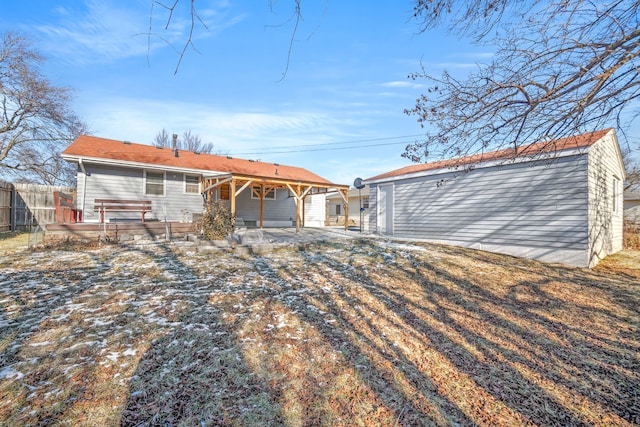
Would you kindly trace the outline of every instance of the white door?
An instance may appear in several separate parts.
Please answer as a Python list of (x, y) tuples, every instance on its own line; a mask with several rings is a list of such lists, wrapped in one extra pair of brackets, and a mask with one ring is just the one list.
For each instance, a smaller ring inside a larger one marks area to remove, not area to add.
[(378, 186), (378, 206), (377, 225), (380, 234), (387, 235), (393, 235), (393, 184), (389, 185)]

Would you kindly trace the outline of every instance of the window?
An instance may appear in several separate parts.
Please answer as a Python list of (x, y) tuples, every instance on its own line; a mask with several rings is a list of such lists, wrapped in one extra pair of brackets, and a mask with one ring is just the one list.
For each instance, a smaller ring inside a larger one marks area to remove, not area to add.
[(369, 196), (363, 196), (362, 199), (362, 208), (364, 209), (368, 209), (369, 207)]
[[(276, 200), (276, 189), (274, 188), (265, 188), (264, 199), (265, 200)], [(261, 189), (259, 186), (254, 186), (251, 192), (251, 198), (254, 199), (259, 199), (259, 196)]]
[(341, 215), (341, 206), (342, 205), (338, 204), (336, 206), (336, 215)]
[(185, 193), (199, 194), (200, 192), (200, 180), (199, 176), (191, 175), (185, 175)]
[(145, 195), (157, 195), (164, 196), (164, 173), (146, 172), (145, 175)]
[(230, 200), (230, 186), (227, 182), (227, 184), (222, 184), (219, 188), (219, 199), (222, 200)]
[(620, 208), (621, 200), (621, 194), (620, 187), (621, 189), (621, 184), (620, 180), (616, 177), (614, 177), (613, 180), (613, 190), (612, 194), (613, 204), (613, 211), (614, 213), (618, 213), (622, 210)]

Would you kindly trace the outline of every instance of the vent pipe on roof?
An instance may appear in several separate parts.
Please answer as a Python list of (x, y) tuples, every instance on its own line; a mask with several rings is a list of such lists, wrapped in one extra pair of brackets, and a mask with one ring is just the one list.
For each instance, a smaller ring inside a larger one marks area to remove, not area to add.
[(172, 147), (174, 154), (175, 157), (179, 157), (177, 146), (177, 141), (178, 135), (174, 133), (172, 136)]

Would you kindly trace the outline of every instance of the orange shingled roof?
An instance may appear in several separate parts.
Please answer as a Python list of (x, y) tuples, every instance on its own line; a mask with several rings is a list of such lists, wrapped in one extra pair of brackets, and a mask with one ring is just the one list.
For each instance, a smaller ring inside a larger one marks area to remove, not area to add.
[(329, 181), (303, 168), (263, 162), (240, 159), (208, 154), (198, 154), (180, 149), (176, 158), (171, 148), (158, 148), (154, 146), (126, 142), (85, 135), (81, 135), (61, 153), (65, 156), (99, 159), (103, 159), (149, 165), (164, 166), (215, 172), (220, 172), (262, 178), (326, 185), (334, 185)]
[(612, 128), (601, 130), (551, 141), (536, 143), (522, 147), (521, 146), (517, 154), (513, 149), (507, 149), (486, 153), (472, 155), (459, 158), (411, 165), (369, 178), (365, 181), (392, 177), (432, 170), (457, 167), (464, 165), (476, 164), (482, 162), (496, 160), (503, 160), (515, 158), (521, 156), (534, 156), (540, 154), (571, 149), (587, 147), (593, 144), (607, 134)]

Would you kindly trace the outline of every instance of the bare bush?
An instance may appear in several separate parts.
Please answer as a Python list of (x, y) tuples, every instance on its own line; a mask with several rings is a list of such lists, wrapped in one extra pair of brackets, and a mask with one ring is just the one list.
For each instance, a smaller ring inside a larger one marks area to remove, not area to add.
[(215, 201), (209, 205), (208, 205), (200, 221), (199, 227), (205, 239), (210, 240), (220, 240), (224, 239), (233, 232), (234, 219), (229, 209), (223, 201)]

